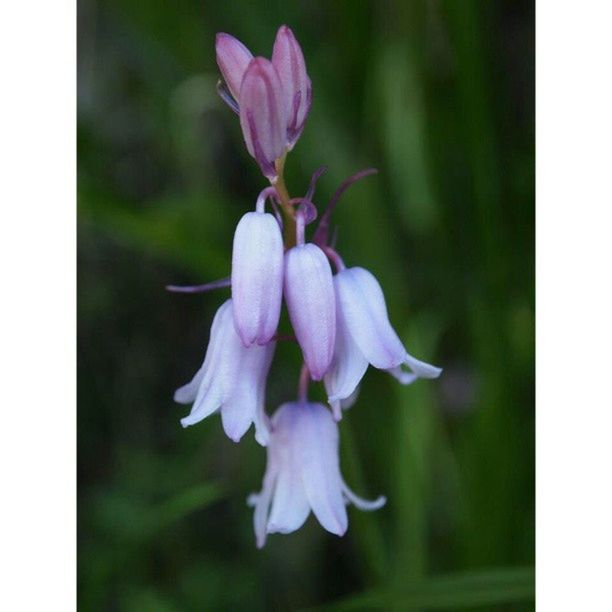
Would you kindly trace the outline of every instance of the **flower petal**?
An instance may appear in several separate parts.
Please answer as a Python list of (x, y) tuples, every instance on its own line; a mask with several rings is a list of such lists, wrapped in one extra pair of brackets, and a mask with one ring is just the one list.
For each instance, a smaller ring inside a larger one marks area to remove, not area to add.
[(217, 63), (230, 92), (235, 99), (239, 102), (240, 87), (247, 68), (253, 56), (243, 43), (231, 35), (222, 32), (216, 34), (216, 57)]
[(336, 275), (336, 281), (337, 294), (347, 325), (350, 334), (368, 362), (377, 368), (386, 369), (394, 368), (403, 362), (406, 357), (406, 351), (389, 321), (383, 292), (378, 282), (372, 274), (363, 268), (356, 267), (343, 270)]
[(275, 349), (274, 341), (264, 346), (254, 346), (247, 348), (241, 345), (238, 336), (234, 332), (233, 337), (228, 339), (228, 344), (235, 342), (236, 360), (233, 364), (233, 372), (229, 372), (227, 378), (222, 378), (227, 387), (224, 391), (224, 397), (221, 412), (222, 422), (225, 433), (237, 443), (257, 418), (265, 393), (266, 379)]
[(264, 175), (271, 180), (276, 180), (275, 160), (281, 156), (285, 150), (286, 138), (286, 111), (283, 98), (283, 89), (276, 69), (268, 59), (258, 57), (251, 60), (241, 84), (239, 100), (240, 106), (240, 121), (247, 150), (257, 161)]
[(277, 471), (269, 466), (264, 476), (262, 491), (258, 494), (251, 494), (247, 500), (247, 504), (255, 508), (253, 520), (257, 548), (260, 549), (265, 545), (267, 532), (267, 521), (272, 495), (275, 488), (277, 476)]
[(333, 283), (336, 290), (336, 336), (333, 359), (324, 379), (325, 386), (328, 396), (328, 400), (334, 411), (335, 417), (340, 409), (340, 401), (348, 398), (354, 393), (368, 366), (368, 362), (353, 339), (348, 330), (337, 291), (337, 275)]
[(374, 500), (367, 500), (358, 496), (343, 482), (343, 493), (349, 502), (356, 506), (358, 509), (366, 511), (374, 511), (379, 509), (385, 505), (387, 500), (385, 496), (380, 496)]
[(439, 377), (442, 371), (442, 369), (419, 360), (407, 353), (404, 363), (420, 378), (426, 378), (431, 379)]
[(276, 485), (272, 507), (268, 521), (267, 533), (290, 533), (300, 528), (304, 523), (310, 512), (310, 508), (297, 466), (281, 469)]
[(322, 404), (308, 403), (299, 405), (299, 427), (295, 427), (299, 432), (295, 439), (301, 470), (305, 493), (313, 512), (322, 526), (330, 532), (340, 536), (345, 533), (348, 525), (348, 519), (342, 493), (342, 480), (339, 467), (338, 444), (338, 428), (329, 411)]
[(233, 244), (232, 267), (232, 299), (235, 325), (245, 347), (254, 344), (266, 344), (276, 333), (280, 316), (282, 296), (283, 262), (284, 247), (280, 228), (274, 216), (268, 213), (248, 212), (241, 219), (236, 228)]
[(180, 403), (189, 403), (194, 402), (190, 415), (181, 420), (181, 424), (185, 427), (198, 422), (213, 412), (220, 406), (221, 398), (221, 390), (216, 383), (216, 372), (219, 366), (227, 323), (227, 314), (231, 314), (231, 301), (227, 300), (216, 312), (211, 328), (209, 343), (203, 364), (190, 383), (180, 388), (175, 392), (174, 399)]
[(290, 319), (311, 375), (314, 380), (321, 380), (332, 361), (335, 338), (335, 300), (331, 268), (326, 257), (319, 247), (313, 244), (304, 244), (291, 248), (285, 255), (284, 293)]
[(278, 30), (273, 48), (272, 61), (278, 72), (283, 86), (284, 99), (287, 115), (287, 132), (288, 144), (292, 148), (302, 132), (311, 105), (312, 93), (311, 82), (307, 74), (304, 57), (300, 46), (289, 26), (283, 25)]

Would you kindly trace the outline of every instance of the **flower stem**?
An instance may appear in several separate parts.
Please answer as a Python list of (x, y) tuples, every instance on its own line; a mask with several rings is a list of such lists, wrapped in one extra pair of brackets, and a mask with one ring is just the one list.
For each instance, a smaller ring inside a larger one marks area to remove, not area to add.
[(284, 170), (286, 154), (276, 160), (277, 178), (275, 186), (280, 202), (281, 209), (284, 217), (284, 241), (286, 250), (296, 245), (296, 233), (295, 212), (293, 207), (290, 202), (290, 197), (284, 179)]
[(310, 380), (310, 374), (307, 366), (304, 362), (300, 374), (298, 390), (298, 398), (300, 402), (307, 402), (308, 396), (308, 388)]

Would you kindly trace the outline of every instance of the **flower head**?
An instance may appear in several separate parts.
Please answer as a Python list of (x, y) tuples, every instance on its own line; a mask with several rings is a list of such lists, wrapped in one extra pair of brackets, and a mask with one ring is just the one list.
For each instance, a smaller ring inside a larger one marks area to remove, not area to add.
[(180, 421), (184, 427), (197, 423), (220, 409), (224, 432), (237, 443), (250, 427), (251, 423), (255, 423), (256, 438), (260, 444), (265, 445), (269, 436), (264, 409), (264, 400), (266, 381), (276, 343), (271, 342), (263, 346), (244, 347), (235, 329), (232, 313), (232, 300), (227, 300), (218, 310), (213, 321), (209, 342), (204, 362), (190, 383), (177, 390), (174, 395), (175, 401), (185, 404), (193, 403), (191, 413)]
[(360, 498), (348, 488), (340, 473), (338, 428), (329, 411), (322, 404), (306, 402), (295, 402), (282, 405), (272, 417), (272, 426), (267, 450), (268, 458), (262, 491), (249, 497), (249, 504), (255, 507), (254, 516), (254, 526), (258, 548), (264, 547), (267, 533), (290, 533), (300, 528), (312, 510), (321, 525), (329, 532), (341, 536), (345, 533), (348, 523), (346, 504), (350, 502), (363, 510), (375, 510), (383, 506), (387, 500), (382, 496), (371, 502)]
[[(443, 370), (418, 360), (409, 354), (390, 324), (383, 292), (376, 278), (368, 271), (359, 267), (342, 269), (334, 278), (337, 320), (336, 325), (336, 341), (332, 364), (325, 378), (325, 382), (330, 402), (338, 418), (340, 412), (339, 402), (347, 398), (355, 391), (369, 364), (377, 368), (387, 370), (403, 384), (409, 384), (419, 378), (437, 378)], [(407, 367), (410, 371), (403, 371), (403, 366)]]

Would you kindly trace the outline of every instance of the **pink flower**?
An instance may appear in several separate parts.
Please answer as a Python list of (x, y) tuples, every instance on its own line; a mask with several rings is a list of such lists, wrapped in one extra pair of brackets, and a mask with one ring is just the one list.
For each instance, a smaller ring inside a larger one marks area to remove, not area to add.
[(256, 212), (247, 212), (239, 221), (234, 235), (231, 278), (234, 319), (236, 329), (244, 345), (248, 347), (254, 344), (263, 345), (269, 342), (276, 332), (280, 316), (283, 282), (283, 265), (284, 249), (279, 223), (273, 215), (264, 212), (265, 190), (258, 199)]
[(312, 510), (321, 525), (328, 531), (339, 536), (345, 534), (348, 524), (346, 504), (350, 502), (362, 510), (376, 510), (386, 503), (384, 496), (372, 501), (367, 501), (355, 495), (345, 483), (340, 472), (338, 428), (329, 411), (322, 404), (306, 402), (295, 402), (282, 405), (273, 416), (269, 443), (267, 449), (268, 460), (261, 493), (249, 496), (248, 504), (254, 507), (254, 527), (258, 549), (263, 547), (268, 533), (290, 533), (300, 528)]
[(271, 61), (261, 57), (254, 58), (249, 50), (237, 39), (227, 33), (218, 33), (216, 39), (216, 50), (217, 62), (230, 94), (221, 90), (223, 99), (240, 115), (240, 121), (247, 149), (259, 164), (264, 175), (273, 182), (276, 178), (275, 161), (294, 147), (302, 131), (311, 106), (312, 94), (311, 82), (307, 74), (303, 53), (289, 26), (281, 26), (277, 32)]
[(313, 380), (321, 380), (330, 365), (333, 354), (336, 327), (334, 290), (331, 269), (327, 258), (320, 248), (313, 244), (299, 244), (285, 253), (284, 293), (291, 322), (311, 376)]
[(227, 300), (218, 310), (214, 318), (211, 330), (210, 339), (203, 364), (190, 383), (177, 390), (174, 395), (175, 401), (185, 404), (193, 403), (190, 415), (180, 420), (184, 428), (199, 422), (211, 414), (220, 410), (224, 432), (237, 443), (250, 427), (251, 423), (255, 423), (256, 439), (260, 444), (265, 445), (268, 439), (268, 430), (264, 408), (264, 401), (266, 381), (276, 343), (271, 342), (264, 346), (255, 346), (245, 348), (235, 330), (232, 312), (232, 300)]
[[(336, 340), (332, 363), (324, 379), (330, 404), (333, 408), (337, 419), (340, 415), (340, 402), (351, 396), (356, 389), (369, 364), (377, 368), (386, 370), (394, 376), (403, 384), (410, 384), (418, 378), (436, 378), (441, 374), (441, 369), (418, 360), (409, 354), (389, 322), (385, 299), (379, 283), (371, 273), (360, 267), (342, 269), (334, 278), (336, 301)], [(402, 370), (405, 365), (410, 371)]]
[(275, 160), (282, 156), (286, 148), (286, 107), (283, 95), (283, 91), (277, 70), (269, 60), (259, 57), (253, 59), (249, 64), (243, 78), (240, 90), (239, 103), (240, 121), (247, 150), (260, 166), (262, 173), (273, 182), (277, 175)]

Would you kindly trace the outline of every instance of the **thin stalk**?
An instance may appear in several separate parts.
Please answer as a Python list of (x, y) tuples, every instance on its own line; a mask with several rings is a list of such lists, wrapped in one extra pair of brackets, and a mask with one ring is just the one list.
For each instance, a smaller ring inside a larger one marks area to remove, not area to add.
[(288, 249), (296, 245), (295, 211), (290, 202), (290, 197), (284, 179), (284, 170), (286, 154), (276, 161), (277, 177), (275, 185), (284, 219), (284, 238), (285, 248)]

